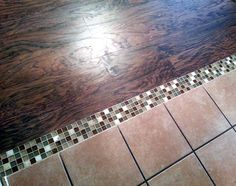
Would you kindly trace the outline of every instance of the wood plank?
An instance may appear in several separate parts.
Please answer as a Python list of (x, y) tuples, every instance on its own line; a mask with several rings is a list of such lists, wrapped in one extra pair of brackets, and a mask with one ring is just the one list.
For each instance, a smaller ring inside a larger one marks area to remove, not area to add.
[(112, 0), (102, 0), (80, 1), (70, 0), (48, 1), (44, 0), (36, 1), (25, 0), (17, 3), (5, 2), (0, 2), (0, 93), (0, 152), (8, 149), (65, 125), (75, 120), (79, 119), (136, 95), (161, 84), (230, 55), (236, 51), (236, 4), (229, 0), (138, 0)]

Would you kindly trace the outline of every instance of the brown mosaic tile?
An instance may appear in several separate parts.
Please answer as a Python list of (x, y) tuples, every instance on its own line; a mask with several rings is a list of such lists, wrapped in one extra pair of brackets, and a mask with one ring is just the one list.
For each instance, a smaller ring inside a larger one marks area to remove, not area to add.
[(136, 117), (124, 123), (119, 126), (121, 130), (140, 166), (145, 176), (149, 177), (156, 173), (177, 160), (185, 155), (191, 151), (191, 150), (187, 143), (176, 126), (174, 122), (163, 105), (161, 105)]
[(129, 152), (127, 147), (120, 134), (116, 126), (113, 128), (82, 143), (73, 147), (62, 152), (61, 155), (69, 174), (74, 185), (85, 185), (96, 186), (113, 185), (111, 186), (120, 185), (124, 186), (137, 185), (143, 181), (142, 177), (138, 169)]
[(211, 96), (225, 115), (232, 125), (236, 124), (236, 71), (232, 71), (226, 75), (216, 79), (210, 83), (204, 85), (207, 90)]
[(106, 130), (111, 127), (119, 124), (156, 106), (201, 85), (206, 83), (216, 78), (236, 69), (236, 54), (230, 56), (188, 74), (173, 80), (160, 86), (154, 88), (123, 102), (119, 103), (87, 117), (67, 125), (67, 126), (40, 137), (41, 138), (34, 139), (24, 144), (9, 150), (0, 154), (0, 179), (5, 176), (10, 175), (20, 170), (30, 166), (54, 154), (94, 136)]
[(191, 155), (187, 157), (181, 161), (160, 174), (149, 181), (150, 186), (172, 186), (170, 185), (179, 186), (212, 186), (213, 184), (197, 159), (194, 154), (191, 154)]
[(30, 186), (28, 185), (40, 186), (45, 185), (56, 186), (60, 185), (61, 186), (68, 186), (71, 184), (70, 183), (64, 169), (60, 159), (58, 155), (54, 155), (49, 158), (48, 159), (41, 162), (32, 166), (27, 169), (20, 171), (8, 177), (8, 181), (10, 186)]
[(217, 138), (202, 148), (197, 151), (197, 154), (206, 168), (210, 175), (213, 179), (216, 184), (216, 185), (223, 186), (231, 186), (236, 185), (236, 178), (235, 174), (236, 170), (236, 135), (235, 131), (231, 130), (221, 136)]
[(217, 107), (202, 87), (199, 87), (183, 95), (169, 101), (166, 104), (167, 107), (186, 137), (189, 141), (193, 148), (196, 148), (213, 138), (230, 127), (230, 125), (218, 109)]

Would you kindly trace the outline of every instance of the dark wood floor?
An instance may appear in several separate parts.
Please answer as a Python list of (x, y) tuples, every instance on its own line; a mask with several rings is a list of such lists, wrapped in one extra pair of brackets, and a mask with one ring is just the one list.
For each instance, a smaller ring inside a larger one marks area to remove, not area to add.
[(0, 5), (0, 118), (0, 152), (11, 148), (28, 140), (42, 135), (52, 130), (63, 126), (71, 122), (134, 96), (142, 92), (230, 55), (236, 52), (236, 3), (230, 0), (36, 0), (27, 0), (15, 1), (1, 0)]

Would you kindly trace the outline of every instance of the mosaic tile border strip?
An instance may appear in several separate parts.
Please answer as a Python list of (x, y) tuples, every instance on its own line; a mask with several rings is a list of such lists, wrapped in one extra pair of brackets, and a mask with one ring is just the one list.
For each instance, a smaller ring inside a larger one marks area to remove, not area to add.
[(4, 153), (0, 154), (0, 178), (16, 172), (40, 161), (73, 145), (81, 142), (111, 127), (119, 124), (130, 118), (131, 118), (175, 97), (214, 79), (236, 69), (236, 54), (219, 61), (181, 77), (136, 96), (128, 100), (96, 113), (90, 116), (75, 122), (65, 127), (52, 132), (39, 138), (32, 140), (25, 144), (10, 150)]

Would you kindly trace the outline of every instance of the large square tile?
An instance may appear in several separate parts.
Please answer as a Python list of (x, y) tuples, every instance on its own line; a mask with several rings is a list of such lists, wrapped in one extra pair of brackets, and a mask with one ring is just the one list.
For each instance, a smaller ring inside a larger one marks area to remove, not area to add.
[(224, 117), (223, 115), (211, 99), (203, 88), (204, 87), (199, 87), (170, 101), (166, 103), (167, 107), (186, 137), (189, 141), (193, 148), (196, 148), (213, 138), (231, 126)]
[(233, 125), (236, 124), (236, 71), (232, 71), (232, 72), (214, 80), (209, 82), (208, 84), (204, 85), (205, 87), (219, 107), (226, 116), (227, 118)]
[(61, 153), (64, 162), (72, 181), (74, 185), (87, 186), (101, 186), (110, 185), (114, 186), (125, 185), (129, 186), (132, 185), (137, 185), (143, 181), (142, 177), (134, 161), (131, 156), (125, 143), (121, 135), (116, 127), (115, 127), (96, 136)]
[(236, 132), (232, 130), (228, 131), (228, 132), (217, 138), (202, 148), (197, 151), (197, 154), (206, 168), (210, 175), (213, 179), (215, 182), (217, 186), (231, 186), (236, 185)]
[(184, 138), (181, 134), (177, 127), (165, 108), (164, 105), (161, 105), (136, 117), (127, 121), (119, 126), (121, 130), (140, 166), (146, 177), (149, 177), (156, 173), (185, 155), (191, 151), (191, 150)]
[(32, 186), (30, 185), (37, 186), (41, 186), (45, 185), (56, 186), (60, 185), (61, 186), (69, 186), (70, 184), (68, 178), (64, 169), (61, 161), (58, 155), (53, 155), (47, 159), (32, 166), (24, 170), (18, 172), (8, 177), (9, 185), (12, 186)]
[(213, 185), (210, 179), (207, 175), (205, 171), (197, 159), (194, 154), (192, 154), (173, 166), (168, 169), (159, 175), (155, 177), (149, 181), (150, 186), (173, 186), (171, 185), (178, 186), (209, 186)]

